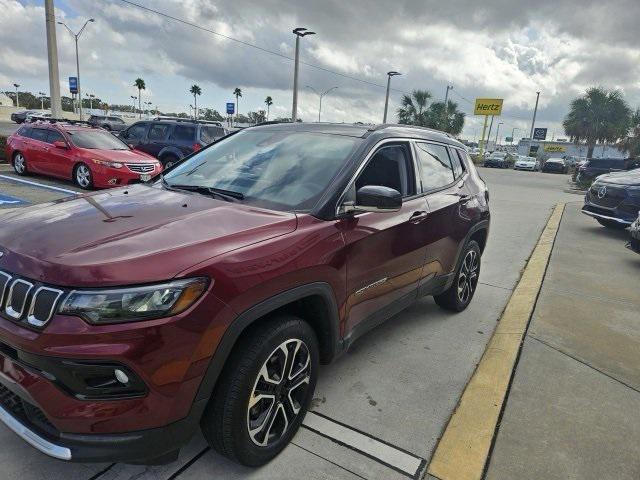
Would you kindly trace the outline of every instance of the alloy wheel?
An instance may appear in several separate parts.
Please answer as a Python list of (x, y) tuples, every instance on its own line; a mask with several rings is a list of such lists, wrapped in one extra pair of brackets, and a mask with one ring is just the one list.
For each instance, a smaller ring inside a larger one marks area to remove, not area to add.
[(22, 174), (24, 173), (26, 169), (24, 156), (22, 154), (18, 153), (14, 158), (14, 168), (17, 173)]
[(262, 366), (255, 381), (248, 403), (247, 416), (247, 427), (250, 438), (257, 446), (266, 447), (273, 445), (284, 435), (300, 413), (310, 383), (311, 365), (311, 359), (308, 347), (301, 339), (290, 339), (280, 344), (269, 356)]
[(472, 296), (477, 286), (479, 270), (479, 257), (476, 251), (472, 250), (469, 250), (464, 258), (458, 278), (457, 292), (460, 302), (467, 303)]
[(78, 184), (83, 188), (88, 188), (91, 183), (91, 173), (88, 167), (84, 165), (79, 165), (76, 170), (76, 179)]

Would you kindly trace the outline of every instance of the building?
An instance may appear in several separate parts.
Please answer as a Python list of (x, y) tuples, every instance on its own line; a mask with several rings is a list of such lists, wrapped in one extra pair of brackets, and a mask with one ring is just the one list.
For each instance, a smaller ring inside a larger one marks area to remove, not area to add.
[[(564, 141), (534, 140), (523, 138), (519, 142), (517, 151), (519, 155), (532, 156), (545, 160), (551, 157), (582, 157), (586, 158), (588, 149), (588, 146), (584, 144), (576, 144), (572, 142)], [(615, 145), (596, 145), (593, 154), (593, 158), (626, 158), (626, 153), (619, 150)]]
[(0, 106), (3, 107), (13, 107), (13, 101), (9, 96), (5, 94), (0, 92)]

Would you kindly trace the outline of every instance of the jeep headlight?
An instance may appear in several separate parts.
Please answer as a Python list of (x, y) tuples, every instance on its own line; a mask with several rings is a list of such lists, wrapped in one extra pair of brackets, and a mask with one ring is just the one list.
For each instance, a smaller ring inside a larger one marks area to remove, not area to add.
[(177, 280), (159, 284), (145, 286), (101, 289), (74, 290), (67, 297), (59, 309), (59, 314), (76, 315), (93, 324), (102, 324), (135, 321), (166, 317), (178, 314), (184, 311), (194, 304), (207, 288), (209, 281), (205, 278), (196, 278)]

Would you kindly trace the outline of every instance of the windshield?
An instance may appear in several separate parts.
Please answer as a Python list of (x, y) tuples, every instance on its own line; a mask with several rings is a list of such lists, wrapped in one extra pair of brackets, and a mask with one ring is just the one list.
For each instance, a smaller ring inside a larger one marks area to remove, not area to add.
[(196, 154), (165, 175), (165, 180), (170, 187), (180, 185), (209, 187), (239, 193), (244, 196), (244, 202), (279, 210), (290, 210), (305, 211), (312, 208), (351, 153), (362, 142), (360, 138), (317, 133), (263, 130), (246, 130), (233, 135)]
[(66, 131), (74, 145), (80, 148), (106, 150), (129, 150), (128, 146), (109, 132), (98, 130), (78, 130), (74, 131)]

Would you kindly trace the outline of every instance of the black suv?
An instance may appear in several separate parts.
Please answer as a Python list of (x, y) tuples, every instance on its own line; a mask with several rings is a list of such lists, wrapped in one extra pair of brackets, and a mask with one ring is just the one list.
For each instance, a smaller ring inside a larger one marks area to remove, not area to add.
[(121, 133), (120, 138), (128, 144), (139, 150), (154, 156), (160, 160), (166, 169), (186, 156), (198, 150), (227, 135), (228, 131), (217, 123), (182, 119), (156, 119), (154, 120), (136, 122)]
[(585, 197), (585, 203), (581, 212), (594, 218), (603, 225), (610, 228), (624, 229), (632, 224), (640, 212), (640, 169), (628, 171), (601, 175), (592, 184)]
[(602, 158), (598, 159), (590, 159), (577, 169), (578, 171), (576, 177), (576, 182), (583, 185), (590, 185), (595, 179), (601, 175), (615, 172), (632, 170), (633, 169), (640, 168), (640, 158), (630, 158), (626, 159), (616, 158)]
[(127, 127), (126, 123), (120, 117), (114, 116), (92, 115), (88, 118), (88, 123), (94, 126), (100, 127), (105, 129), (109, 131), (119, 132), (123, 130)]

